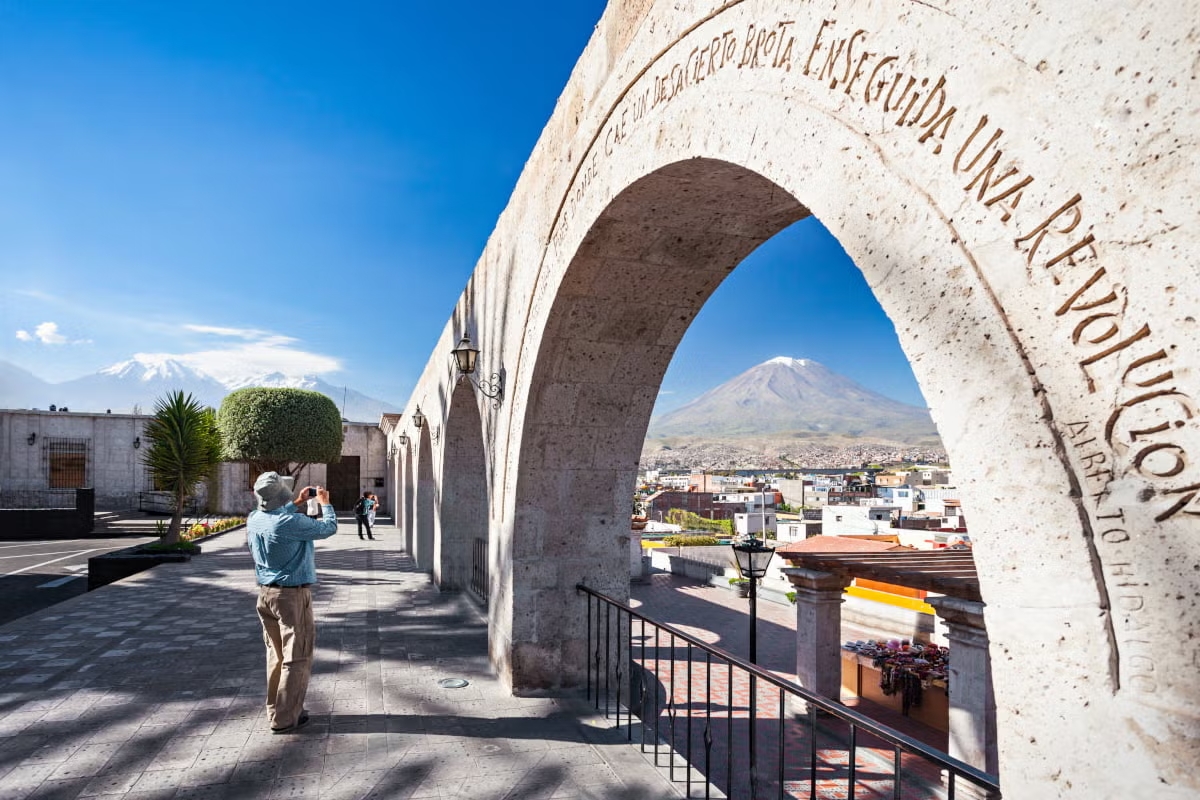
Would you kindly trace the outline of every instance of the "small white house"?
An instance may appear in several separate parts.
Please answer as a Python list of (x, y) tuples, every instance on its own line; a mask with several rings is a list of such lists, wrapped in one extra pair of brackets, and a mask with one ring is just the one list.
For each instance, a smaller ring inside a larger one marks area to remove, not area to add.
[(762, 535), (764, 531), (776, 531), (776, 512), (770, 510), (746, 513), (737, 513), (733, 516), (735, 532), (739, 535)]
[(907, 485), (892, 487), (877, 487), (876, 492), (880, 502), (886, 505), (899, 508), (903, 514), (909, 514), (916, 508), (915, 504), (916, 496), (919, 491)]
[(889, 533), (894, 519), (899, 516), (899, 509), (891, 506), (841, 505), (827, 505), (822, 508), (822, 531), (825, 536), (836, 536), (875, 535)]

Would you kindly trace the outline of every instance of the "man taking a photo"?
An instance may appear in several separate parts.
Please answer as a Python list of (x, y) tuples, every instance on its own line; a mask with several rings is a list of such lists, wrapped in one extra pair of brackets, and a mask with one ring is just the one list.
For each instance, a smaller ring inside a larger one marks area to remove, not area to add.
[[(254, 482), (258, 508), (247, 519), (247, 542), (255, 563), (258, 592), (257, 610), (262, 625), (266, 649), (267, 687), (266, 705), (272, 733), (291, 733), (308, 723), (308, 714), (303, 707), (311, 673), (315, 634), (310, 586), (316, 583), (314, 540), (331, 537), (337, 530), (337, 520), (326, 487), (305, 487), (293, 498), (292, 491), (294, 478), (266, 471)], [(322, 511), (321, 519), (309, 518), (301, 509), (311, 495), (319, 501)]]

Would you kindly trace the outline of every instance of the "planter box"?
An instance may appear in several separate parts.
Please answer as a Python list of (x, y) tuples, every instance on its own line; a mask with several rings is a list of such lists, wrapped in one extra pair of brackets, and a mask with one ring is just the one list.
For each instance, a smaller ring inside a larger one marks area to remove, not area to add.
[(165, 552), (161, 553), (141, 552), (135, 547), (119, 550), (88, 559), (88, 591), (92, 590), (127, 577), (162, 563), (176, 563), (189, 561), (192, 556), (200, 553), (199, 547), (193, 552)]

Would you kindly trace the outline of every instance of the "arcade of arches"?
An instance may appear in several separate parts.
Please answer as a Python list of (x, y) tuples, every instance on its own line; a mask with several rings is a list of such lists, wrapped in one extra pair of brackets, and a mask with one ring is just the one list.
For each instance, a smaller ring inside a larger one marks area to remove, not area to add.
[[(391, 479), (410, 552), (444, 587), (467, 587), (473, 546), (487, 549), (486, 590), (493, 664), (516, 693), (552, 692), (578, 683), (584, 665), (578, 582), (617, 597), (628, 597), (628, 505), (643, 437), (661, 379), (683, 333), (715, 287), (759, 244), (795, 220), (814, 213), (854, 259), (892, 320), (939, 426), (972, 518), (995, 687), (1001, 782), (1010, 797), (1168, 797), (1195, 797), (1200, 788), (1200, 410), (1197, 348), (1200, 176), (1197, 170), (1200, 24), (1184, 3), (1059, 4), (1051, 10), (1016, 4), (627, 0), (613, 1), (598, 24), (402, 416), (384, 426), (399, 452)], [(450, 352), (464, 332), (480, 347), (480, 371), (505, 382), (498, 402), (486, 397), (452, 368)], [(418, 405), (428, 421), (418, 430), (411, 422)]]

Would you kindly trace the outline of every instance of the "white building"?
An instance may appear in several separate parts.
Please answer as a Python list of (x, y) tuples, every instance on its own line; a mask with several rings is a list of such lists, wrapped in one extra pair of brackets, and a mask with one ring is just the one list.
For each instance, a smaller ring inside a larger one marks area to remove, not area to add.
[[(83, 413), (31, 410), (0, 410), (0, 505), (37, 507), (39, 493), (89, 487), (94, 489), (97, 510), (163, 510), (162, 497), (154, 492), (153, 480), (141, 460), (147, 444), (144, 434), (149, 415)], [(297, 477), (297, 485), (317, 484), (330, 487), (335, 506), (346, 511), (363, 491), (375, 491), (385, 508), (389, 507), (385, 482), (387, 467), (384, 435), (376, 424), (344, 422), (342, 458), (337, 464), (311, 465)], [(246, 514), (253, 506), (253, 477), (247, 464), (223, 463), (211, 487), (201, 487), (197, 504), (219, 514)]]
[(952, 502), (956, 506), (952, 514), (956, 515), (960, 512), (957, 507), (960, 493), (958, 489), (953, 487), (946, 488), (922, 488), (916, 490), (917, 494), (916, 499), (923, 507), (924, 511), (946, 516), (951, 515), (946, 512), (947, 501)]
[(752, 535), (761, 536), (764, 531), (776, 531), (776, 513), (772, 510), (737, 513), (733, 516), (735, 533), (739, 535)]
[(899, 508), (903, 514), (908, 514), (915, 510), (916, 496), (920, 491), (906, 485), (894, 487), (877, 487), (876, 492), (880, 502), (886, 505)]
[(873, 505), (827, 505), (822, 508), (822, 531), (824, 535), (835, 536), (871, 535), (891, 533), (892, 521), (899, 517), (899, 509), (893, 506)]

